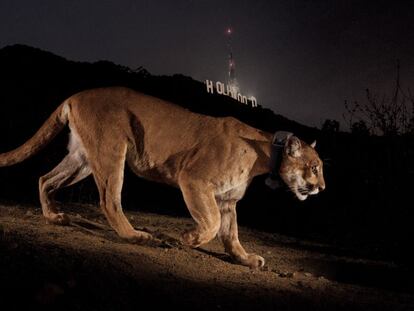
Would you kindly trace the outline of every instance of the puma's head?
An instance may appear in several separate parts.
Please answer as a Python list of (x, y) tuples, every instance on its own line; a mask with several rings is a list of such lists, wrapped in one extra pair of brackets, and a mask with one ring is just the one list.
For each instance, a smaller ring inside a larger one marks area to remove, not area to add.
[(286, 141), (283, 158), (279, 172), (283, 180), (297, 197), (300, 200), (305, 200), (310, 195), (314, 195), (325, 189), (325, 183), (323, 175), (323, 164), (315, 150), (316, 141), (309, 145), (294, 136), (292, 136)]

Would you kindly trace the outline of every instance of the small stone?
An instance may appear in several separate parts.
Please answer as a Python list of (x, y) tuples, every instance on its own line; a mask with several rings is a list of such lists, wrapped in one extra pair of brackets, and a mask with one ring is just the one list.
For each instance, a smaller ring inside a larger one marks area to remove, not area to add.
[(66, 282), (68, 287), (70, 288), (74, 288), (76, 285), (76, 280), (72, 278), (71, 278)]
[(51, 305), (55, 302), (58, 297), (64, 294), (64, 292), (63, 288), (56, 284), (52, 283), (46, 283), (39, 291), (36, 296), (36, 301), (44, 305)]
[(307, 277), (311, 277), (314, 275), (312, 273), (306, 272), (303, 274)]
[(280, 275), (279, 276), (283, 278), (291, 278), (295, 275), (291, 272), (282, 272), (278, 274)]
[(24, 214), (27, 216), (34, 216), (34, 213), (30, 210), (29, 210)]

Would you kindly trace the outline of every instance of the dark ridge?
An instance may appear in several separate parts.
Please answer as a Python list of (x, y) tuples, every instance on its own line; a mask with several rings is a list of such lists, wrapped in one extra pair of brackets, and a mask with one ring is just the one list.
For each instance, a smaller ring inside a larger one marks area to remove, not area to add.
[[(325, 163), (325, 176), (327, 187), (323, 193), (304, 202), (298, 202), (288, 190), (272, 191), (264, 186), (264, 176), (256, 178), (239, 204), (238, 215), (241, 224), (272, 232), (278, 232), (301, 238), (320, 240), (359, 248), (361, 252), (370, 257), (391, 259), (406, 264), (413, 258), (407, 246), (414, 233), (411, 223), (413, 213), (409, 206), (412, 181), (414, 177), (414, 140), (410, 136), (394, 137), (367, 137), (309, 127), (288, 119), (262, 106), (255, 108), (242, 104), (226, 96), (208, 94), (204, 83), (183, 75), (163, 76), (152, 75), (142, 67), (133, 69), (106, 61), (99, 61), (92, 63), (71, 61), (48, 52), (22, 45), (15, 45), (0, 48), (0, 153), (18, 146), (31, 137), (49, 115), (64, 99), (77, 92), (91, 88), (109, 86), (126, 86), (165, 99), (199, 113), (215, 116), (233, 116), (250, 125), (269, 132), (280, 130), (292, 131), (307, 142), (317, 139), (317, 149)], [(62, 159), (66, 152), (67, 137), (64, 133), (38, 155), (19, 165), (0, 169), (0, 198), (7, 201), (38, 203), (37, 183), (39, 177), (49, 171)], [(177, 189), (145, 181), (136, 177), (127, 169), (123, 191), (123, 207), (177, 215), (188, 215), (180, 193)], [(84, 182), (61, 191), (58, 196), (62, 201), (98, 202), (96, 188), (91, 178)]]

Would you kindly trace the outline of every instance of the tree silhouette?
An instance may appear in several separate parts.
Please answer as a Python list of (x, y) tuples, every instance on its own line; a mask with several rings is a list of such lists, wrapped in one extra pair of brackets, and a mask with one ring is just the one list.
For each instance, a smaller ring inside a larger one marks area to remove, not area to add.
[(326, 119), (323, 124), (321, 130), (322, 128), (322, 131), (331, 133), (335, 133), (339, 132), (340, 125), (338, 121), (333, 119)]
[(386, 136), (395, 136), (410, 133), (414, 126), (414, 97), (409, 89), (404, 90), (401, 85), (400, 76), (400, 66), (398, 61), (397, 66), (397, 73), (395, 81), (395, 85), (391, 95), (380, 95), (371, 91), (366, 88), (366, 99), (364, 103), (355, 102), (351, 104), (345, 101), (345, 105), (346, 113), (344, 117), (348, 122), (352, 131), (354, 126), (363, 126), (359, 122), (363, 121), (371, 133)]
[(351, 133), (360, 136), (369, 136), (370, 134), (369, 128), (364, 120), (360, 120), (355, 122), (351, 125)]

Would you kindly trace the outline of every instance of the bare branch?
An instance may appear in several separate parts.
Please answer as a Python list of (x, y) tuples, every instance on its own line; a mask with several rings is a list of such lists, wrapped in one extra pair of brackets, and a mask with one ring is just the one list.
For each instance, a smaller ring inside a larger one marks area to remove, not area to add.
[[(394, 87), (390, 97), (385, 94), (380, 95), (373, 93), (368, 89), (366, 89), (366, 101), (361, 104), (355, 101), (352, 105), (345, 101), (345, 106), (346, 114), (344, 118), (349, 125), (350, 129), (363, 129), (365, 125), (371, 133), (392, 136), (410, 133), (414, 133), (414, 97), (410, 89), (405, 90), (401, 87), (400, 72), (400, 64), (397, 60), (397, 72)], [(411, 104), (411, 109), (408, 108)]]

